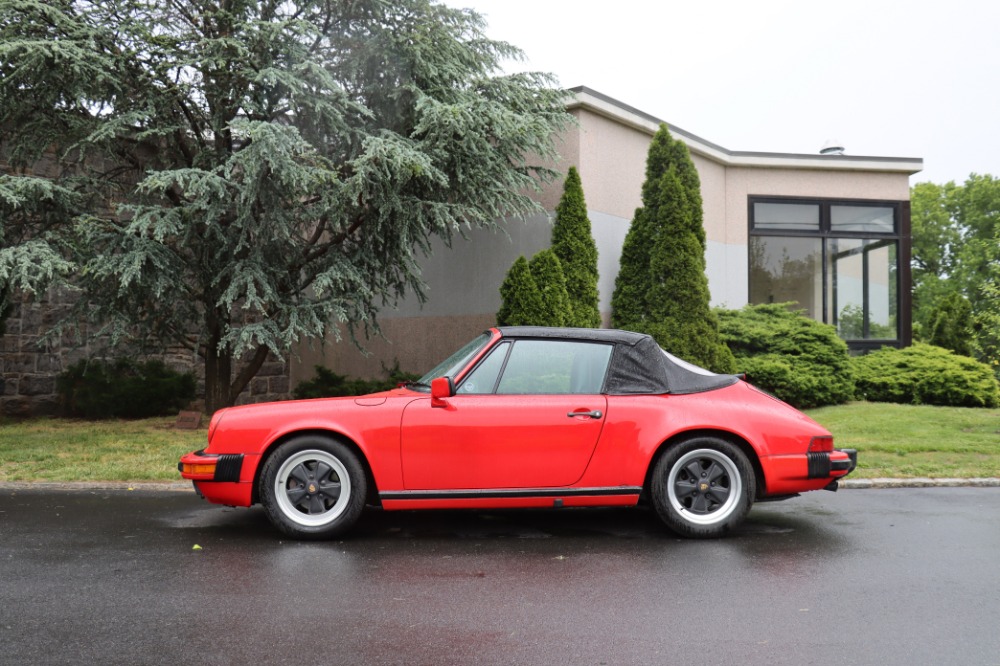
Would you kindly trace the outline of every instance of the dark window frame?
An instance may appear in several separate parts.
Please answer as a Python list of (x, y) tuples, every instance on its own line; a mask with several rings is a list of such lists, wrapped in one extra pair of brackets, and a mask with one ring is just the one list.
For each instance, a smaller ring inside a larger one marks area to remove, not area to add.
[[(748, 240), (754, 237), (796, 237), (821, 239), (822, 285), (822, 314), (825, 324), (829, 310), (828, 297), (831, 277), (828, 273), (828, 239), (894, 240), (897, 244), (898, 280), (897, 299), (897, 339), (859, 339), (846, 341), (852, 352), (862, 353), (886, 346), (909, 346), (912, 342), (912, 302), (911, 263), (912, 246), (910, 201), (906, 200), (855, 199), (762, 195), (749, 195), (748, 200)], [(820, 206), (819, 230), (802, 230), (755, 228), (755, 207), (756, 203), (777, 204), (807, 204)], [(836, 231), (831, 228), (831, 211), (834, 206), (884, 207), (893, 209), (894, 228), (893, 232), (849, 231)], [(748, 261), (747, 286), (747, 302), (750, 302), (750, 280), (752, 269)]]

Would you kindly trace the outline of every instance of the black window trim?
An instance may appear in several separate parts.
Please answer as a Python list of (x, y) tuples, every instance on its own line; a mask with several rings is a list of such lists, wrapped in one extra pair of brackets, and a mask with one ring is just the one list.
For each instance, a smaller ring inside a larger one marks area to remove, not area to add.
[[(827, 316), (827, 297), (830, 277), (827, 273), (827, 239), (843, 238), (865, 240), (896, 240), (897, 246), (898, 277), (899, 283), (897, 292), (897, 339), (870, 339), (846, 340), (851, 352), (862, 353), (885, 346), (909, 346), (912, 342), (912, 314), (911, 255), (912, 248), (910, 206), (910, 200), (864, 199), (794, 196), (760, 195), (748, 195), (747, 202), (748, 241), (754, 237), (785, 237), (814, 238), (822, 240), (821, 247), (823, 304), (822, 309), (823, 321)], [(819, 230), (791, 230), (755, 228), (754, 203), (814, 204), (820, 206)], [(833, 206), (885, 207), (893, 209), (893, 232), (852, 231), (835, 231), (831, 229), (831, 210)], [(750, 303), (750, 278), (751, 268), (748, 261), (747, 270), (747, 302)]]

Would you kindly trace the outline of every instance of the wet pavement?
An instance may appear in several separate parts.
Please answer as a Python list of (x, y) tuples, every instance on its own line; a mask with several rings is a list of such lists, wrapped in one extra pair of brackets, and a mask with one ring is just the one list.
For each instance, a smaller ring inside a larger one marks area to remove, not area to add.
[(206, 504), (189, 492), (0, 489), (0, 664), (238, 664), (735, 664), (1000, 664), (1000, 488), (872, 489), (814, 493), (782, 503), (757, 504), (739, 534), (717, 541), (682, 541), (663, 529), (651, 511), (643, 509), (396, 513), (369, 510), (350, 539), (323, 543), (291, 542), (274, 532), (259, 509), (226, 509)]

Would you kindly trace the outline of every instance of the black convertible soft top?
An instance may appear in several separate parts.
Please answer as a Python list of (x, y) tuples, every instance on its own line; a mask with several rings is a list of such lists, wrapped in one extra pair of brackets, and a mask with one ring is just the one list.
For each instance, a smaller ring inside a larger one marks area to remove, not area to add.
[(498, 328), (504, 338), (550, 338), (611, 343), (615, 345), (603, 392), (610, 395), (689, 394), (709, 391), (732, 385), (738, 381), (738, 376), (715, 374), (673, 356), (661, 349), (652, 337), (646, 334), (620, 330), (517, 326)]

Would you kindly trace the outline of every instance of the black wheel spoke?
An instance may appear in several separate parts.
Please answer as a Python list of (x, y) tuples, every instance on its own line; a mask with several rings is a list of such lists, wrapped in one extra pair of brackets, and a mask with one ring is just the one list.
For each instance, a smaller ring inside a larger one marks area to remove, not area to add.
[(696, 491), (697, 487), (696, 482), (681, 479), (677, 479), (674, 484), (675, 493), (679, 499), (683, 500), (691, 496)]
[(312, 515), (319, 514), (325, 512), (327, 508), (325, 503), (320, 495), (312, 495), (309, 499), (308, 513)]
[(309, 482), (309, 471), (306, 467), (305, 462), (293, 468), (289, 473), (289, 478), (294, 480), (302, 486), (307, 486)]
[(292, 505), (299, 506), (303, 499), (307, 494), (306, 488), (302, 487), (298, 487), (294, 488), (287, 488), (286, 491), (287, 496)]
[(692, 484), (697, 484), (703, 471), (702, 469), (700, 460), (692, 460), (684, 469), (689, 476), (689, 479)]
[(691, 510), (700, 514), (708, 513), (710, 504), (707, 495), (704, 493), (700, 493), (695, 495), (692, 503)]
[(726, 475), (726, 471), (721, 465), (714, 461), (713, 461), (706, 474), (706, 479), (709, 483), (713, 483)]
[(728, 499), (730, 495), (730, 488), (722, 486), (717, 486), (710, 489), (707, 494), (720, 504), (724, 504)]
[(332, 467), (324, 462), (320, 461), (315, 462), (314, 478), (321, 482), (329, 477), (333, 471)]
[(324, 480), (319, 483), (319, 490), (323, 495), (331, 500), (335, 501), (340, 497), (342, 485), (339, 481)]

